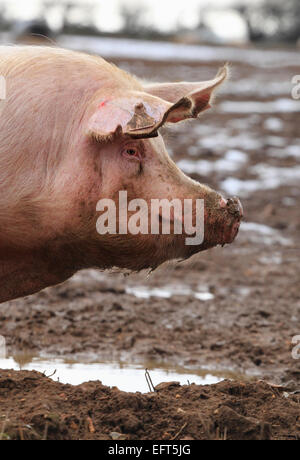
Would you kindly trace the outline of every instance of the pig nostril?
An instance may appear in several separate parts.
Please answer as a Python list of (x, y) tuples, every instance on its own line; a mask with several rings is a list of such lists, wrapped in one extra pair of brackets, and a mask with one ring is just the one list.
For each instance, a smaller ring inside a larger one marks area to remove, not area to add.
[(229, 207), (233, 205), (234, 205), (234, 199), (232, 198), (228, 198), (227, 201), (226, 206)]
[(235, 217), (241, 219), (243, 215), (243, 210), (240, 202), (238, 198), (234, 197), (232, 198), (228, 198), (226, 206), (228, 212)]

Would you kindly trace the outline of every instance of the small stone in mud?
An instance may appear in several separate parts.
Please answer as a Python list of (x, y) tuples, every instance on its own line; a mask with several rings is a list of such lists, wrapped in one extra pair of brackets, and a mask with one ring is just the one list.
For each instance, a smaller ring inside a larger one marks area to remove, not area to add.
[(110, 432), (110, 434), (109, 434), (112, 440), (126, 440), (127, 438), (127, 436), (121, 433), (115, 432)]

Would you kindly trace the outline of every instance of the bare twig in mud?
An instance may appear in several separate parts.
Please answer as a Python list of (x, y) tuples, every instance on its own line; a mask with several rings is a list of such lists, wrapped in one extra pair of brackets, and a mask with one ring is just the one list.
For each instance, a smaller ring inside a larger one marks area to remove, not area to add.
[(175, 435), (172, 439), (171, 437), (171, 440), (175, 440), (182, 432), (186, 427), (188, 423), (187, 421)]
[(50, 378), (56, 374), (57, 370), (55, 369), (53, 373), (47, 376), (46, 373), (46, 371), (43, 372), (43, 374), (45, 377)]
[(2, 427), (0, 433), (0, 440), (3, 440), (4, 436), (4, 434), (6, 426), (8, 419), (7, 417), (6, 417), (2, 425)]
[(227, 425), (224, 430), (223, 440), (226, 441), (227, 439)]
[(222, 433), (221, 435), (220, 429), (221, 428), (217, 427), (215, 440), (220, 441), (226, 441), (227, 439), (227, 426), (225, 426), (224, 431), (223, 435)]
[(145, 369), (145, 376), (149, 389), (150, 392), (154, 392), (156, 391), (154, 386), (150, 375), (148, 369)]
[(24, 441), (25, 439), (24, 438), (23, 427), (21, 426), (19, 426), (20, 440)]
[(47, 440), (48, 432), (48, 427), (49, 425), (48, 420), (45, 425), (44, 433), (43, 436), (42, 440), (45, 441)]
[(5, 414), (5, 418), (3, 422), (2, 427), (0, 431), (0, 440), (4, 440), (3, 439), (5, 436), (5, 430), (8, 420), (9, 422), (9, 417), (10, 411), (6, 416)]

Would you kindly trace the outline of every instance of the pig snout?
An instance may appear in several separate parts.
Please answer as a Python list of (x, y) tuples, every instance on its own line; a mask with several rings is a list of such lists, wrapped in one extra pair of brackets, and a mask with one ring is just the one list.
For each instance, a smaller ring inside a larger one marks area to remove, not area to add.
[(240, 200), (236, 197), (226, 199), (222, 198), (220, 204), (221, 208), (226, 208), (227, 212), (237, 218), (241, 219), (243, 216), (243, 208)]
[(236, 197), (226, 199), (222, 198), (220, 204), (222, 209), (225, 214), (225, 222), (223, 238), (222, 244), (229, 244), (233, 242), (238, 233), (241, 221), (243, 217), (243, 208), (240, 200)]

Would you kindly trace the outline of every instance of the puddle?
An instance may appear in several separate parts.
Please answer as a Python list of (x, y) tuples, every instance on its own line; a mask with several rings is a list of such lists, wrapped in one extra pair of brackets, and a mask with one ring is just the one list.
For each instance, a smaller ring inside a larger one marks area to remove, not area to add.
[(227, 101), (220, 103), (219, 107), (221, 112), (222, 111), (225, 113), (260, 113), (265, 114), (272, 113), (287, 113), (285, 112), (295, 113), (299, 112), (299, 105), (298, 101), (290, 99), (284, 98), (280, 98), (273, 101), (266, 102), (254, 101)]
[(213, 172), (225, 173), (228, 172), (233, 172), (237, 171), (247, 163), (249, 157), (245, 153), (238, 150), (228, 150), (224, 156), (225, 157), (213, 162), (204, 160), (194, 161), (184, 159), (178, 162), (178, 167), (188, 174), (197, 173), (203, 175), (207, 175)]
[(197, 299), (202, 301), (206, 301), (214, 299), (214, 295), (207, 291), (195, 291), (188, 286), (182, 285), (172, 286), (174, 285), (169, 285), (164, 287), (156, 288), (151, 288), (144, 286), (132, 286), (126, 287), (126, 293), (134, 296), (139, 298), (148, 299), (152, 297), (169, 298), (175, 295), (193, 296)]
[(247, 239), (248, 242), (256, 243), (260, 243), (264, 245), (270, 246), (271, 245), (278, 244), (282, 246), (288, 246), (293, 244), (293, 241), (291, 239), (283, 237), (278, 230), (271, 227), (253, 222), (242, 222), (240, 227), (240, 231), (242, 235), (242, 238)]
[(238, 95), (242, 95), (243, 99), (246, 96), (256, 97), (259, 96), (264, 99), (270, 96), (279, 96), (290, 93), (291, 85), (289, 81), (269, 81), (267, 86), (265, 80), (266, 79), (258, 77), (258, 79), (246, 78), (227, 82), (226, 86), (223, 92), (225, 94)]
[(281, 265), (283, 261), (282, 256), (280, 253), (275, 253), (269, 256), (261, 256), (258, 260), (261, 264), (273, 266), (276, 265)]
[(284, 125), (283, 121), (279, 118), (274, 117), (270, 117), (264, 121), (264, 128), (271, 131), (278, 132), (283, 130), (284, 129)]
[(110, 363), (104, 362), (84, 362), (66, 361), (62, 359), (54, 358), (45, 359), (32, 357), (24, 357), (12, 358), (0, 359), (0, 369), (27, 370), (34, 370), (43, 373), (56, 381), (67, 384), (78, 385), (84, 382), (91, 381), (100, 381), (105, 385), (111, 387), (116, 386), (121, 390), (129, 392), (140, 392), (145, 393), (149, 391), (145, 376), (145, 368), (148, 369), (154, 386), (162, 382), (177, 381), (183, 384), (193, 383), (202, 385), (218, 383), (225, 378), (243, 378), (230, 371), (226, 372), (206, 370), (208, 369), (190, 370), (179, 367), (175, 369), (149, 362), (144, 365), (136, 365), (114, 362)]
[[(232, 120), (228, 127), (228, 130), (221, 130), (218, 132), (210, 133), (207, 129), (201, 136), (197, 143), (200, 148), (209, 149), (213, 149), (215, 152), (223, 155), (224, 152), (224, 148), (237, 150), (242, 149), (248, 151), (256, 150), (262, 148), (264, 145), (264, 139), (257, 136), (257, 133), (244, 132), (239, 134), (233, 134), (232, 130), (242, 129), (249, 130), (249, 124), (241, 129), (241, 120)], [(193, 128), (195, 133), (200, 132), (196, 124)], [(196, 156), (196, 150), (192, 152), (192, 156)], [(243, 162), (247, 159), (244, 157)], [(199, 148), (197, 153), (199, 155)], [(246, 121), (244, 125), (247, 125)], [(228, 161), (231, 161), (230, 157)]]
[(294, 185), (298, 185), (300, 178), (300, 166), (295, 166), (290, 168), (286, 167), (275, 167), (261, 163), (249, 168), (249, 173), (254, 174), (259, 178), (248, 180), (243, 180), (233, 177), (229, 177), (222, 181), (220, 185), (223, 191), (230, 195), (237, 195), (242, 197), (246, 197), (250, 194), (258, 191), (275, 189), (281, 186)]
[[(300, 139), (295, 139), (293, 140), (298, 142), (298, 144), (292, 144), (288, 146), (287, 146), (283, 149), (273, 149), (268, 151), (267, 153), (271, 156), (277, 158), (283, 158), (283, 159), (291, 157), (299, 161), (300, 157)], [(275, 139), (274, 136), (273, 139)]]

